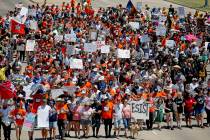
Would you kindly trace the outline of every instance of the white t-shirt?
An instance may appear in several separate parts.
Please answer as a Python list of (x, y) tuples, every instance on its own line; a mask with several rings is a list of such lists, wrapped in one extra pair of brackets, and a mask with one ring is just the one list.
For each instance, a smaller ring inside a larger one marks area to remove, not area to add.
[(121, 119), (122, 117), (123, 104), (121, 102), (120, 104), (116, 104), (114, 107), (114, 117), (117, 119)]
[(41, 128), (48, 128), (49, 126), (49, 115), (51, 108), (49, 105), (44, 105), (46, 106), (39, 106), (38, 109), (37, 113), (38, 119), (37, 118), (38, 122), (38, 127)]

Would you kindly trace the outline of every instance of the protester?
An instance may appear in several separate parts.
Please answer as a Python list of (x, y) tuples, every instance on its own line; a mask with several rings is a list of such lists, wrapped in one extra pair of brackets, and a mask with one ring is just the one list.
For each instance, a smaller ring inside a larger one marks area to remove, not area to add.
[(49, 104), (51, 108), (49, 116), (49, 129), (50, 139), (56, 140), (54, 139), (56, 139), (55, 135), (56, 137), (56, 133), (57, 121), (57, 113), (55, 105), (55, 103), (52, 99)]

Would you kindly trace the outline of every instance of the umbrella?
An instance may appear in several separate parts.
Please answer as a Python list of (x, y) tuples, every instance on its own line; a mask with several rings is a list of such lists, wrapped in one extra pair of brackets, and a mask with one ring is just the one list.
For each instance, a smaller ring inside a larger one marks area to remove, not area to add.
[(197, 37), (195, 35), (189, 34), (185, 36), (185, 39), (189, 41), (196, 41), (197, 39)]
[(0, 85), (0, 99), (10, 99), (14, 97), (15, 97), (16, 94), (14, 85), (10, 82), (12, 81), (7, 81), (1, 84)]

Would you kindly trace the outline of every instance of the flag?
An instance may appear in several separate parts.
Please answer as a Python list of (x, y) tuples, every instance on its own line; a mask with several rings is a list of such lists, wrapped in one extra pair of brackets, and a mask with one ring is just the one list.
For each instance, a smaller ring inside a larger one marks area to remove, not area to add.
[(0, 85), (0, 99), (8, 99), (12, 98), (16, 96), (16, 91), (14, 85), (10, 82), (12, 81), (7, 81), (1, 84)]
[(130, 15), (134, 15), (138, 12), (137, 11), (135, 7), (131, 1), (132, 0), (129, 0), (127, 4), (126, 9), (129, 11)]
[(21, 34), (25, 34), (25, 25), (21, 23), (20, 23), (17, 21), (13, 19), (11, 19), (10, 23), (11, 31), (12, 33)]

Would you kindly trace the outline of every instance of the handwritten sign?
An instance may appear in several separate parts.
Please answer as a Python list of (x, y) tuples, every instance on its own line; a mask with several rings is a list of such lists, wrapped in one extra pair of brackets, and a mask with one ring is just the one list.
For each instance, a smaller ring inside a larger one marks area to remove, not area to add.
[(110, 46), (109, 45), (105, 45), (101, 47), (101, 53), (105, 53), (105, 54), (110, 52)]
[(129, 22), (129, 24), (133, 30), (139, 29), (140, 27), (140, 26), (139, 22)]
[(70, 68), (73, 69), (83, 69), (83, 63), (82, 59), (70, 59)]
[(37, 21), (33, 20), (30, 20), (30, 29), (35, 30), (35, 32), (38, 28), (38, 26)]
[(35, 45), (35, 40), (27, 40), (26, 45), (26, 51), (34, 51)]
[(156, 30), (156, 35), (159, 36), (165, 36), (166, 34), (166, 27), (165, 27), (161, 25), (159, 25)]
[(85, 43), (84, 46), (84, 51), (87, 52), (92, 52), (90, 53), (95, 52), (97, 51), (97, 45), (93, 43)]
[(89, 34), (89, 39), (93, 41), (96, 41), (97, 40), (98, 32), (95, 30), (91, 30)]
[(140, 12), (142, 8), (142, 2), (137, 2), (137, 6), (135, 7), (137, 7), (137, 11)]
[(130, 50), (127, 50), (119, 49), (118, 48), (117, 53), (118, 58), (130, 58)]
[(150, 40), (150, 39), (148, 35), (144, 35), (142, 36), (140, 41), (143, 43), (151, 41)]
[(37, 126), (40, 128), (49, 128), (49, 113), (50, 107), (48, 106), (42, 107), (44, 106), (39, 106), (37, 113), (37, 123), (38, 121)]
[(28, 114), (27, 114), (23, 124), (23, 129), (22, 127), (23, 131), (29, 131), (33, 130), (34, 125), (35, 121), (35, 114), (31, 113), (30, 113)]
[(175, 45), (175, 41), (173, 40), (166, 40), (166, 46), (169, 47), (174, 47)]
[(54, 37), (56, 42), (59, 42), (63, 40), (63, 35), (55, 35)]
[(179, 17), (184, 18), (185, 16), (185, 8), (183, 7), (178, 7), (178, 13)]
[(146, 103), (145, 100), (141, 100), (139, 101), (132, 101), (130, 104), (130, 105), (132, 109), (132, 114), (135, 119), (142, 119), (144, 120), (149, 119), (149, 104)]

